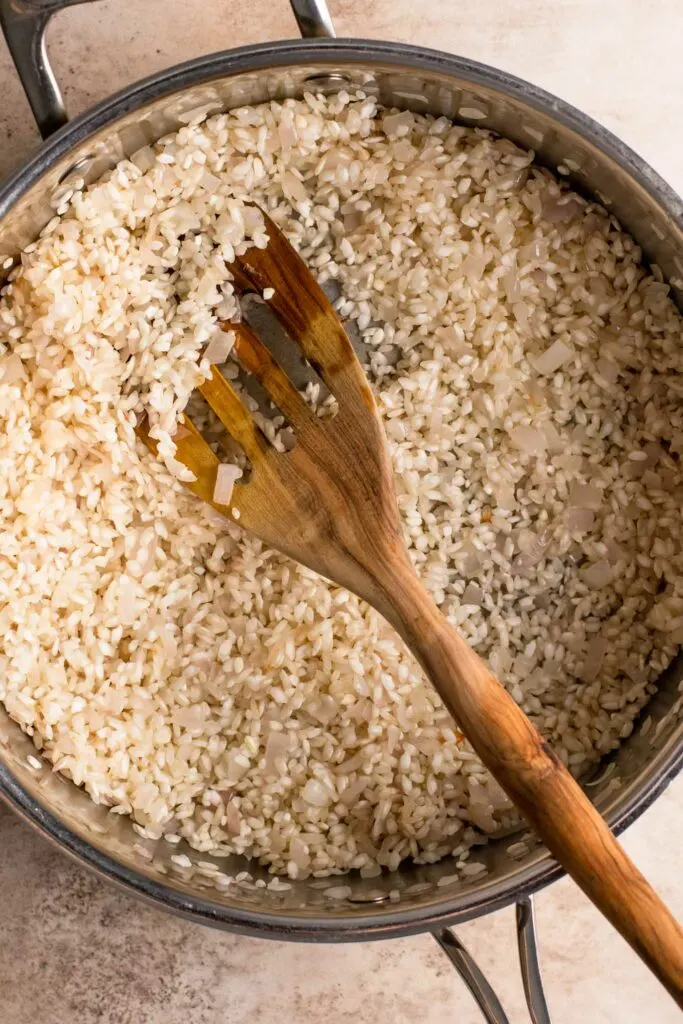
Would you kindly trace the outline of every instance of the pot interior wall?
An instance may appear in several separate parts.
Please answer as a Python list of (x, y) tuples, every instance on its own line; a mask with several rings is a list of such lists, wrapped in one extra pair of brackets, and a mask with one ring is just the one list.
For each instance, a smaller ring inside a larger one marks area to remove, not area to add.
[[(120, 159), (182, 125), (196, 108), (219, 110), (312, 91), (362, 86), (385, 104), (449, 117), (460, 123), (492, 129), (537, 152), (541, 161), (567, 174), (574, 186), (605, 201), (668, 279), (683, 288), (683, 215), (681, 202), (612, 137), (590, 141), (578, 130), (595, 131), (595, 126), (524, 85), (463, 61), (423, 53), (403, 65), (392, 61), (382, 44), (338, 44), (334, 50), (284, 43), (279, 49), (240, 51), (188, 65), (134, 89), (66, 128), (9, 184), (0, 200), (0, 255), (12, 256), (37, 236), (64, 194), (80, 177), (92, 182)], [(466, 884), (457, 881), (452, 863), (408, 867), (373, 880), (353, 877), (297, 882), (280, 892), (258, 887), (253, 880), (270, 877), (261, 869), (238, 858), (217, 861), (187, 848), (140, 838), (130, 823), (93, 804), (86, 794), (45, 766), (37, 769), (27, 759), (36, 749), (15, 723), (0, 709), (0, 787), (26, 817), (76, 855), (150, 897), (213, 923), (302, 937), (341, 938), (363, 927), (366, 935), (416, 930), (439, 918), (464, 919), (512, 900), (521, 891), (548, 882), (555, 870), (546, 851), (528, 834), (501, 837), (473, 852), (471, 860), (484, 862), (488, 873)], [(679, 658), (662, 680), (660, 690), (613, 761), (615, 766), (601, 782), (605, 763), (596, 772), (587, 792), (613, 825), (623, 825), (656, 795), (676, 769), (683, 743), (681, 719), (683, 664)], [(215, 868), (231, 876), (248, 869), (253, 877), (219, 891), (210, 877)], [(528, 852), (515, 860), (505, 851), (523, 837)], [(181, 868), (169, 858), (182, 852), (192, 859), (193, 868)]]

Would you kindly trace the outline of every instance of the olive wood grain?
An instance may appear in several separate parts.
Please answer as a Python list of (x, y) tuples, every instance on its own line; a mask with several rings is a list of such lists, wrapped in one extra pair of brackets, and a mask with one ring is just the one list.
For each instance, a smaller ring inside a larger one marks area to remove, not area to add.
[[(277, 452), (253, 422), (237, 391), (216, 369), (200, 389), (230, 433), (246, 450), (253, 468), (248, 482), (235, 485), (229, 507), (214, 503), (213, 494), (219, 460), (189, 421), (178, 443), (178, 456), (198, 477), (190, 489), (271, 545), (369, 602), (396, 628), (423, 668), (477, 754), (569, 874), (625, 938), (683, 1007), (683, 932), (665, 905), (634, 865), (572, 776), (485, 664), (450, 625), (418, 581), (409, 560), (400, 529), (392, 472), (382, 427), (370, 386), (332, 307), (309, 271), (278, 229), (266, 217), (268, 248), (252, 249), (231, 268), (240, 290), (276, 289), (268, 304), (338, 400), (338, 412), (333, 419), (316, 419), (263, 344), (245, 324), (223, 326), (236, 332), (236, 353), (244, 368), (255, 375), (288, 417), (297, 435), (293, 451)], [(141, 427), (141, 436), (154, 451), (154, 443)]]

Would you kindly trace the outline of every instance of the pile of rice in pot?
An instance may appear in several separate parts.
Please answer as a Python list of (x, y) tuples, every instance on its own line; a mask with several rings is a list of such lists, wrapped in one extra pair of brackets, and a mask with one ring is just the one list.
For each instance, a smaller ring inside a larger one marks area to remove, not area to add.
[[(197, 501), (185, 488), (173, 440), (180, 415), (212, 362), (229, 359), (230, 340), (218, 325), (239, 315), (227, 264), (249, 246), (266, 244), (258, 203), (278, 222), (321, 281), (337, 284), (339, 313), (360, 332), (391, 452), (405, 537), (420, 577), (448, 618), (488, 662), (573, 772), (579, 775), (624, 740), (683, 636), (681, 319), (659, 274), (643, 269), (639, 248), (603, 208), (570, 192), (512, 143), (438, 118), (381, 109), (368, 96), (341, 93), (204, 115), (122, 163), (96, 185), (64, 194), (56, 216), (11, 270), (0, 301), (0, 632), (0, 700), (53, 766), (144, 833), (215, 854), (243, 853), (292, 878), (357, 870), (369, 877), (410, 857), (421, 863), (452, 855), (455, 870), (467, 874), (470, 848), (514, 818), (509, 802), (488, 775), (393, 631), (361, 601), (280, 555)], [(145, 413), (161, 452), (155, 460), (135, 438), (136, 421)], [(274, 443), (284, 446), (282, 419), (263, 421)]]

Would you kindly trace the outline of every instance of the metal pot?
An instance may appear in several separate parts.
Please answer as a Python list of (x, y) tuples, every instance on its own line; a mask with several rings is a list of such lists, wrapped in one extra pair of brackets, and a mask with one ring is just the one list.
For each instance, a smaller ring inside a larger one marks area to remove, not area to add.
[[(60, 196), (80, 179), (91, 182), (126, 155), (180, 127), (183, 112), (208, 105), (220, 109), (302, 94), (305, 89), (335, 90), (359, 84), (386, 104), (449, 117), (463, 124), (487, 127), (537, 152), (539, 160), (567, 175), (575, 189), (599, 196), (640, 243), (649, 260), (659, 265), (683, 305), (683, 203), (643, 160), (595, 122), (553, 96), (502, 72), (458, 57), (418, 47), (365, 40), (336, 41), (324, 5), (313, 0), (291, 0), (305, 40), (247, 47), (188, 62), (135, 84), (69, 123), (46, 56), (43, 31), (52, 12), (81, 0), (0, 0), (0, 22), (41, 131), (50, 140), (0, 189), (0, 263), (29, 243), (52, 216)], [(31, 739), (0, 709), (0, 793), (24, 818), (82, 862), (145, 899), (204, 923), (265, 937), (323, 941), (382, 938), (430, 930), (466, 979), (488, 1021), (503, 1024), (507, 1018), (492, 990), (448, 927), (517, 901), (520, 951), (529, 1008), (536, 1024), (549, 1020), (540, 983), (529, 895), (560, 876), (561, 870), (530, 833), (494, 839), (476, 855), (489, 871), (466, 884), (454, 883), (448, 861), (429, 866), (408, 866), (383, 877), (299, 881), (279, 893), (244, 881), (219, 892), (206, 867), (180, 868), (169, 857), (182, 852), (195, 861), (194, 851), (140, 839), (129, 821), (109, 814), (73, 784), (37, 764)], [(682, 660), (678, 660), (662, 677), (660, 688), (622, 749), (600, 766), (587, 790), (614, 830), (621, 831), (652, 802), (679, 770), (683, 761)], [(255, 879), (266, 874), (237, 857), (215, 864), (231, 875), (248, 868)], [(523, 840), (526, 849), (515, 846), (516, 860), (506, 850)]]

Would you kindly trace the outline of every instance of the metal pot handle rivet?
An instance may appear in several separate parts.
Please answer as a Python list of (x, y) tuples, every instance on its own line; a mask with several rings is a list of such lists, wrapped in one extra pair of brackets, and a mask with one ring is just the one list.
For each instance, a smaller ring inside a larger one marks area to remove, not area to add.
[[(538, 957), (532, 897), (522, 897), (516, 905), (517, 938), (521, 972), (526, 999), (532, 1024), (551, 1024), (543, 987)], [(509, 1020), (498, 997), (484, 974), (453, 930), (447, 927), (432, 933), (464, 981), (478, 1005), (487, 1024), (509, 1024)]]
[[(95, 0), (0, 0), (0, 23), (11, 55), (41, 135), (44, 140), (68, 122), (68, 116), (58, 83), (48, 57), (45, 38), (47, 26), (53, 15), (63, 8)], [(325, 0), (289, 0), (301, 34), (305, 38), (335, 38), (335, 31)]]

